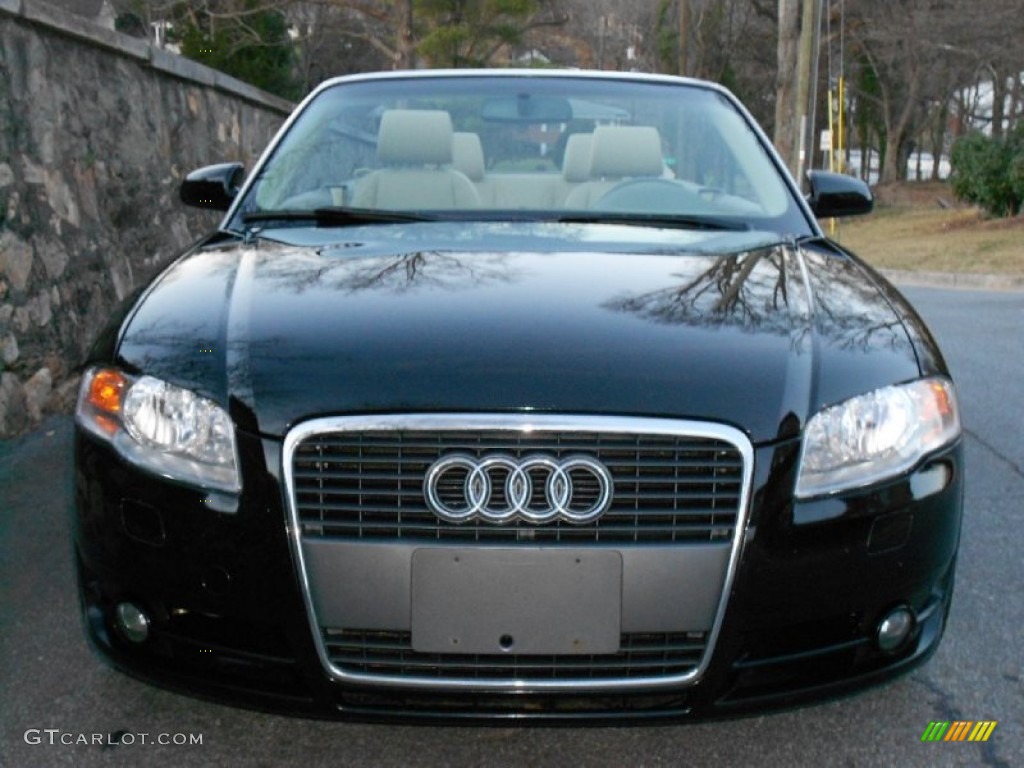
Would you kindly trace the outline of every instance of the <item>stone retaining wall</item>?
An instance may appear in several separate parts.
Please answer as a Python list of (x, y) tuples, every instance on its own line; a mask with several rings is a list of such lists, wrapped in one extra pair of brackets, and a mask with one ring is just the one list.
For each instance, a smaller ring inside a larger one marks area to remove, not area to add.
[(31, 428), (46, 412), (67, 408), (74, 397), (75, 371), (92, 339), (119, 302), (178, 251), (217, 223), (218, 215), (185, 209), (177, 199), (178, 184), (190, 169), (215, 162), (240, 160), (250, 168), (292, 105), (223, 74), (104, 28), (36, 0), (0, 0), (0, 438)]

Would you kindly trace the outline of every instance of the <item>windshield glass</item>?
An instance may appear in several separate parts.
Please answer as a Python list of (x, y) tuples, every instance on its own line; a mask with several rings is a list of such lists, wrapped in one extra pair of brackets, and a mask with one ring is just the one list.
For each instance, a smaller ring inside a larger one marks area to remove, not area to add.
[(529, 218), (624, 221), (654, 217), (661, 223), (710, 221), (727, 228), (737, 227), (803, 234), (809, 229), (780, 173), (748, 121), (725, 96), (712, 89), (672, 82), (577, 77), (464, 75), (345, 81), (324, 89), (308, 103), (260, 170), (235, 212), (236, 217), (267, 219), (275, 212), (323, 217), (324, 209), (432, 214), (445, 219)]

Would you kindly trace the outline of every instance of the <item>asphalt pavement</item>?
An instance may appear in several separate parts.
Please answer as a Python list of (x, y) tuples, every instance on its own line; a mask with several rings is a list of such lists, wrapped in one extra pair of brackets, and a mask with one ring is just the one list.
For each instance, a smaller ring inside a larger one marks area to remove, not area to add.
[[(31, 766), (333, 766), (916, 766), (1024, 766), (1024, 641), (1024, 558), (1020, 557), (1021, 501), (1024, 497), (1024, 293), (905, 289), (936, 333), (958, 384), (966, 428), (967, 478), (966, 507), (956, 595), (946, 638), (930, 663), (896, 682), (845, 699), (792, 711), (723, 722), (634, 728), (470, 728), (347, 724), (286, 718), (219, 706), (152, 688), (108, 668), (89, 652), (79, 627), (68, 530), (70, 495), (70, 418), (55, 417), (27, 437), (0, 443), (0, 768)], [(921, 743), (924, 729), (934, 720), (998, 720), (988, 743)]]

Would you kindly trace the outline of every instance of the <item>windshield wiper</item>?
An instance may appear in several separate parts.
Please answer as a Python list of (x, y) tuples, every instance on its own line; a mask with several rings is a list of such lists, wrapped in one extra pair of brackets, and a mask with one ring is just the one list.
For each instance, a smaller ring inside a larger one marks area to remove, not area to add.
[(729, 218), (699, 215), (653, 214), (645, 214), (614, 212), (593, 212), (589, 213), (572, 213), (555, 217), (554, 221), (561, 223), (596, 224), (619, 224), (660, 228), (697, 229), (719, 231), (747, 231), (753, 229), (748, 223)]
[(312, 210), (268, 210), (242, 213), (242, 221), (247, 224), (258, 222), (311, 222), (319, 226), (351, 226), (368, 224), (436, 221), (438, 217), (422, 213), (339, 207), (325, 207)]

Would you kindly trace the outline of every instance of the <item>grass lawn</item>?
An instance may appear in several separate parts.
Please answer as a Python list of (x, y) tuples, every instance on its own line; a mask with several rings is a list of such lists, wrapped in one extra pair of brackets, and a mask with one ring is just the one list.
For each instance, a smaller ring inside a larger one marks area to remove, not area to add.
[(829, 221), (822, 222), (825, 232), (876, 267), (906, 270), (1024, 275), (1024, 215), (1008, 219), (987, 219), (975, 208), (960, 207), (942, 208), (939, 201), (949, 204), (954, 200), (945, 184), (902, 184), (898, 189), (882, 190), (874, 213), (864, 217), (845, 219), (832, 232)]

